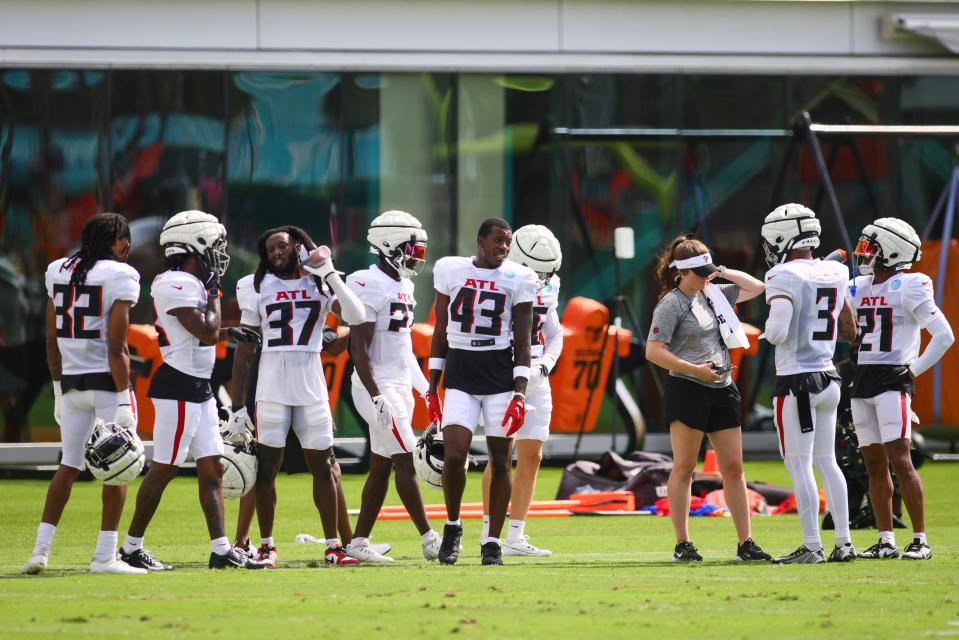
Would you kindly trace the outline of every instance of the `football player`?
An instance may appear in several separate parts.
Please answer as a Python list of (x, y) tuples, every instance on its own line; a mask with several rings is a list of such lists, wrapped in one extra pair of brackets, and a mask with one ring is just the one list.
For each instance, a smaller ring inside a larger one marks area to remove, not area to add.
[[(112, 213), (94, 215), (83, 227), (80, 249), (70, 257), (56, 260), (48, 266), (45, 279), (48, 298), (46, 309), (46, 352), (54, 389), (54, 417), (61, 430), (62, 456), (60, 464), (49, 486), (32, 556), (22, 568), (22, 573), (39, 574), (46, 568), (54, 535), (76, 479), (84, 467), (85, 447), (98, 419), (135, 431), (137, 423), (135, 401), (130, 386), (130, 365), (127, 337), (130, 308), (138, 301), (140, 290), (139, 274), (126, 263), (131, 243), (130, 231), (125, 217)], [(118, 526), (126, 496), (126, 485), (113, 486), (105, 484), (102, 489), (102, 509), (101, 528), (90, 570), (95, 573), (144, 574), (145, 570), (133, 567), (117, 559)]]
[[(516, 434), (517, 465), (512, 485), (510, 517), (502, 547), (504, 556), (551, 556), (551, 551), (531, 545), (525, 532), (525, 522), (535, 489), (536, 479), (541, 460), (543, 443), (548, 438), (552, 408), (552, 396), (548, 376), (561, 354), (563, 343), (563, 331), (557, 310), (560, 280), (557, 274), (562, 262), (562, 254), (559, 242), (547, 227), (539, 225), (527, 225), (515, 231), (508, 256), (509, 260), (531, 268), (539, 277), (538, 288), (534, 302), (531, 341), (531, 375), (527, 387), (526, 398), (529, 411), (522, 427)], [(484, 513), (482, 539), (488, 537), (489, 517), (489, 485), (492, 473), (491, 465), (486, 465), (483, 480)]]
[[(476, 256), (470, 257), (445, 257), (434, 265), (434, 279), (436, 320), (429, 362), (430, 379), (427, 403), (430, 419), (442, 425), (444, 445), (443, 487), (448, 516), (439, 553), (440, 563), (451, 564), (457, 562), (463, 529), (459, 515), (466, 478), (466, 464), (473, 433), (482, 415), (492, 471), (489, 502), (489, 535), (481, 541), (482, 564), (502, 565), (500, 536), (510, 498), (511, 478), (510, 440), (523, 425), (525, 414), (525, 393), (530, 373), (530, 342), (532, 331), (532, 307), (539, 280), (532, 270), (507, 259), (512, 239), (512, 230), (506, 221), (498, 218), (484, 220), (478, 231)], [(437, 393), (441, 374), (446, 388), (445, 405), (441, 406)]]
[[(320, 515), (326, 543), (325, 562), (331, 565), (350, 565), (358, 563), (345, 552), (337, 536), (337, 490), (331, 465), (333, 437), (333, 421), (321, 358), (325, 317), (331, 312), (354, 325), (365, 317), (363, 305), (341, 280), (325, 247), (318, 248), (308, 234), (297, 226), (283, 226), (263, 232), (257, 243), (260, 261), (255, 273), (244, 277), (237, 283), (237, 296), (241, 312), (241, 327), (261, 332), (262, 340), (255, 397), (255, 418), (258, 465), (256, 491), (256, 513), (262, 538), (257, 557), (269, 567), (275, 567), (277, 554), (273, 533), (275, 509), (275, 479), (280, 467), (288, 433), (292, 427), (303, 448), (306, 463), (313, 477), (313, 498)], [(244, 406), (244, 394), (237, 393), (233, 401), (231, 432), (242, 432), (251, 421)], [(251, 350), (241, 346), (235, 356), (235, 375), (247, 368)], [(239, 388), (244, 386), (245, 372), (235, 378)]]
[(430, 525), (422, 500), (413, 463), (413, 450), (416, 444), (411, 423), (414, 404), (413, 389), (425, 395), (429, 385), (413, 354), (411, 336), (415, 302), (412, 278), (425, 266), (427, 235), (420, 222), (408, 212), (386, 211), (372, 221), (367, 238), (373, 254), (378, 256), (377, 263), (348, 277), (347, 284), (366, 307), (365, 323), (350, 327), (350, 353), (355, 367), (351, 380), (352, 397), (356, 408), (369, 427), (371, 453), (369, 474), (363, 489), (361, 506), (352, 541), (347, 547), (347, 553), (361, 561), (388, 562), (393, 560), (371, 549), (369, 537), (386, 496), (391, 470), (395, 469), (395, 484), (397, 492), (421, 537), (424, 557), (431, 561), (438, 558), (440, 536)]
[[(854, 256), (859, 276), (853, 279), (848, 293), (859, 324), (858, 365), (853, 383), (851, 406), (856, 433), (869, 477), (869, 492), (880, 534), (879, 541), (861, 554), (864, 559), (899, 558), (892, 525), (892, 501), (893, 487), (888, 465), (893, 467), (914, 529), (913, 540), (903, 551), (903, 559), (926, 560), (933, 556), (925, 535), (923, 487), (910, 456), (911, 423), (916, 418), (911, 409), (911, 398), (915, 390), (915, 379), (938, 361), (955, 340), (952, 329), (935, 302), (932, 281), (922, 273), (902, 273), (921, 258), (920, 239), (910, 224), (895, 218), (880, 218), (863, 229)], [(924, 327), (931, 335), (930, 342), (920, 356), (920, 334)]]
[(835, 454), (835, 429), (840, 392), (839, 379), (832, 361), (837, 339), (851, 341), (855, 336), (855, 323), (851, 307), (844, 297), (850, 270), (840, 262), (813, 259), (811, 250), (819, 246), (820, 224), (813, 211), (799, 204), (785, 204), (766, 215), (762, 228), (763, 246), (770, 269), (765, 275), (766, 299), (771, 307), (763, 336), (775, 347), (777, 377), (773, 393), (774, 417), (778, 432), (780, 452), (792, 481), (802, 530), (803, 544), (793, 552), (774, 561), (783, 564), (805, 564), (826, 562), (818, 526), (819, 495), (813, 471), (814, 465), (822, 478), (828, 507), (835, 521), (835, 547), (828, 557), (831, 562), (851, 561), (857, 556), (850, 537), (846, 481), (837, 464)]
[(137, 494), (136, 508), (120, 556), (128, 564), (153, 571), (168, 570), (171, 566), (158, 561), (144, 547), (145, 532), (155, 513), (167, 485), (175, 477), (189, 452), (196, 462), (200, 504), (205, 516), (212, 547), (208, 565), (212, 569), (242, 567), (259, 570), (264, 566), (235, 552), (225, 533), (221, 482), (222, 468), (219, 459), (223, 451), (216, 406), (210, 381), (215, 361), (215, 346), (221, 334), (220, 281), (229, 264), (225, 229), (215, 216), (199, 211), (191, 210), (177, 213), (164, 224), (160, 237), (165, 269), (154, 280), (151, 287), (159, 345), (163, 361), (153, 376), (148, 392), (154, 403), (155, 415), (153, 460)]

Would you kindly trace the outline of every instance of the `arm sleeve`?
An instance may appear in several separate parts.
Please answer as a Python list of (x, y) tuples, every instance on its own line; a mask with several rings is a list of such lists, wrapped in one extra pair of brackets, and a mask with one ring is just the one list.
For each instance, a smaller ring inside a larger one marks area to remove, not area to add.
[(350, 325), (354, 325), (361, 324), (366, 321), (366, 312), (364, 304), (359, 299), (343, 281), (338, 274), (335, 272), (326, 277), (326, 281), (335, 294), (340, 304), (341, 316), (344, 321)]
[(544, 352), (538, 363), (545, 365), (549, 371), (552, 371), (562, 351), (563, 345), (563, 329), (560, 323), (557, 311), (555, 308), (544, 318), (543, 326), (544, 346)]
[(931, 334), (931, 339), (922, 353), (910, 367), (913, 374), (917, 377), (930, 368), (940, 359), (954, 342), (954, 334), (947, 320), (941, 312), (926, 324), (926, 328)]
[(792, 302), (782, 298), (778, 298), (771, 303), (770, 313), (765, 326), (763, 337), (773, 345), (778, 345), (784, 342), (787, 336), (792, 315)]
[(668, 294), (661, 299), (654, 310), (648, 340), (669, 343), (672, 339), (674, 331), (680, 319), (680, 310), (674, 296)]

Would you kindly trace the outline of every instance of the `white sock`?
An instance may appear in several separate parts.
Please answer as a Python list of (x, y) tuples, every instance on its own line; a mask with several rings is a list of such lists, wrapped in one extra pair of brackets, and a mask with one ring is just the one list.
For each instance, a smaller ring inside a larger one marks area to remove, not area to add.
[(848, 493), (846, 481), (836, 461), (835, 454), (823, 457), (816, 457), (815, 464), (823, 483), (824, 492), (826, 496), (828, 509), (833, 518), (835, 533), (836, 547), (841, 546), (852, 541), (849, 526)]
[(892, 546), (896, 546), (895, 535), (893, 531), (879, 531), (880, 542), (885, 542), (891, 544)]
[(223, 537), (212, 539), (211, 542), (212, 551), (218, 555), (225, 555), (231, 550), (232, 546), (227, 537), (223, 536)]
[(814, 476), (811, 456), (798, 454), (786, 454), (784, 462), (790, 476), (792, 483), (802, 530), (803, 543), (807, 549), (814, 551), (822, 548), (818, 524), (819, 495)]
[(274, 539), (271, 535), (270, 537), (261, 537), (261, 546), (266, 546), (270, 548), (275, 547)]
[(506, 539), (509, 541), (521, 541), (524, 535), (525, 521), (521, 520), (517, 520), (509, 519)]
[(139, 538), (127, 535), (124, 543), (122, 547), (123, 551), (128, 554), (132, 553), (141, 549), (143, 549), (144, 543), (144, 537)]
[(448, 520), (446, 523), (447, 525), (462, 526), (462, 522), (461, 519), (458, 519), (454, 521)]
[(914, 532), (913, 536), (914, 540), (918, 540), (920, 543), (925, 544), (927, 543), (926, 536), (927, 535), (923, 532)]
[(499, 538), (493, 537), (485, 537), (481, 539), (481, 544), (486, 544), (490, 542), (494, 542), (499, 546), (501, 546), (501, 541)]
[(337, 548), (341, 546), (339, 539), (334, 538), (332, 539), (326, 539), (326, 544), (327, 548), (332, 549)]
[(49, 556), (57, 526), (47, 523), (41, 522), (38, 527), (33, 555), (41, 555), (45, 557)]
[(482, 530), (481, 533), (481, 539), (488, 537), (489, 533), (489, 528), (490, 516), (487, 514), (483, 516)]
[(355, 547), (364, 545), (369, 543), (369, 538), (363, 537), (354, 537), (348, 545)]
[(116, 557), (116, 549), (119, 536), (117, 531), (100, 531), (98, 537), (96, 548), (94, 556), (94, 560), (98, 562), (106, 562)]

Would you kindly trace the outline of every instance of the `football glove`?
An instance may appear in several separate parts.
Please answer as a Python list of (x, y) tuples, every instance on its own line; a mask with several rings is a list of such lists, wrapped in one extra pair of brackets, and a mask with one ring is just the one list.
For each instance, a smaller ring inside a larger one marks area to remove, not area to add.
[(506, 428), (506, 438), (514, 435), (523, 426), (526, 411), (525, 398), (522, 394), (516, 393), (508, 406), (501, 425)]
[(442, 424), (442, 406), (438, 394), (434, 393), (426, 393), (426, 400), (428, 416), (431, 423)]
[(224, 437), (230, 441), (237, 444), (241, 444), (251, 437), (254, 431), (254, 426), (245, 407), (242, 407), (235, 412), (231, 412), (227, 424), (227, 433)]
[(330, 249), (326, 245), (321, 245), (309, 253), (308, 257), (301, 265), (304, 270), (323, 279), (329, 275), (336, 272), (331, 255)]
[(137, 421), (132, 410), (131, 392), (127, 390), (116, 392), (117, 406), (113, 422), (125, 429), (132, 431), (136, 431)]
[(58, 426), (60, 426), (61, 405), (62, 393), (61, 381), (53, 380), (54, 400), (54, 419)]
[(227, 332), (230, 340), (235, 343), (245, 343), (260, 344), (261, 340), (260, 334), (256, 330), (241, 326), (230, 327)]
[(334, 342), (338, 339), (338, 335), (337, 331), (333, 329), (328, 327), (324, 327), (322, 335), (322, 346), (324, 349)]
[(374, 413), (377, 423), (382, 427), (388, 428), (392, 425), (394, 418), (394, 409), (389, 401), (383, 394), (372, 397), (372, 402), (374, 406)]

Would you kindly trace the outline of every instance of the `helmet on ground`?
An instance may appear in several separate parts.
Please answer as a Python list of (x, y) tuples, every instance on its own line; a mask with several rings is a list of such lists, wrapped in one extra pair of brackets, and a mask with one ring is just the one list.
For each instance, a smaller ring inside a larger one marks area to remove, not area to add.
[(859, 274), (866, 275), (872, 274), (877, 266), (886, 270), (906, 270), (921, 259), (921, 240), (912, 226), (900, 219), (888, 217), (878, 219), (864, 228), (861, 234), (854, 253), (855, 264)]
[(217, 273), (221, 278), (225, 273), (231, 260), (227, 252), (226, 229), (213, 215), (195, 210), (179, 212), (164, 224), (160, 236), (160, 243), (167, 257), (179, 254), (192, 255), (198, 258), (209, 270)]
[[(413, 454), (414, 467), (418, 477), (426, 484), (438, 490), (443, 490), (444, 446), (441, 433), (437, 424), (433, 422), (424, 432), (415, 446)], [(465, 467), (470, 467), (468, 458)]]
[(514, 232), (509, 252), (508, 259), (528, 267), (538, 274), (543, 285), (549, 282), (550, 278), (560, 269), (562, 262), (562, 253), (559, 241), (546, 226), (531, 224), (522, 227)]
[(142, 442), (135, 432), (112, 422), (107, 422), (97, 419), (93, 432), (86, 446), (85, 455), (86, 464), (93, 476), (108, 485), (124, 485), (134, 480), (141, 472), (145, 464), (145, 454)]
[(224, 498), (231, 499), (238, 499), (247, 494), (254, 486), (256, 479), (258, 464), (256, 453), (256, 444), (251, 434), (247, 431), (238, 436), (229, 434), (229, 416), (224, 417), (221, 410), (220, 431), (223, 441), (223, 453), (221, 457), (221, 463), (223, 468), (222, 483), (222, 490)]
[(820, 241), (821, 225), (812, 210), (800, 204), (790, 203), (778, 207), (766, 216), (761, 231), (766, 261), (770, 267), (783, 262), (789, 251), (795, 249), (813, 249), (819, 246)]
[(418, 274), (425, 264), (426, 255), (427, 235), (420, 222), (412, 215), (404, 211), (390, 210), (379, 215), (372, 222), (366, 238), (371, 246), (370, 252), (383, 257), (386, 262), (396, 269), (401, 277), (412, 277)]

